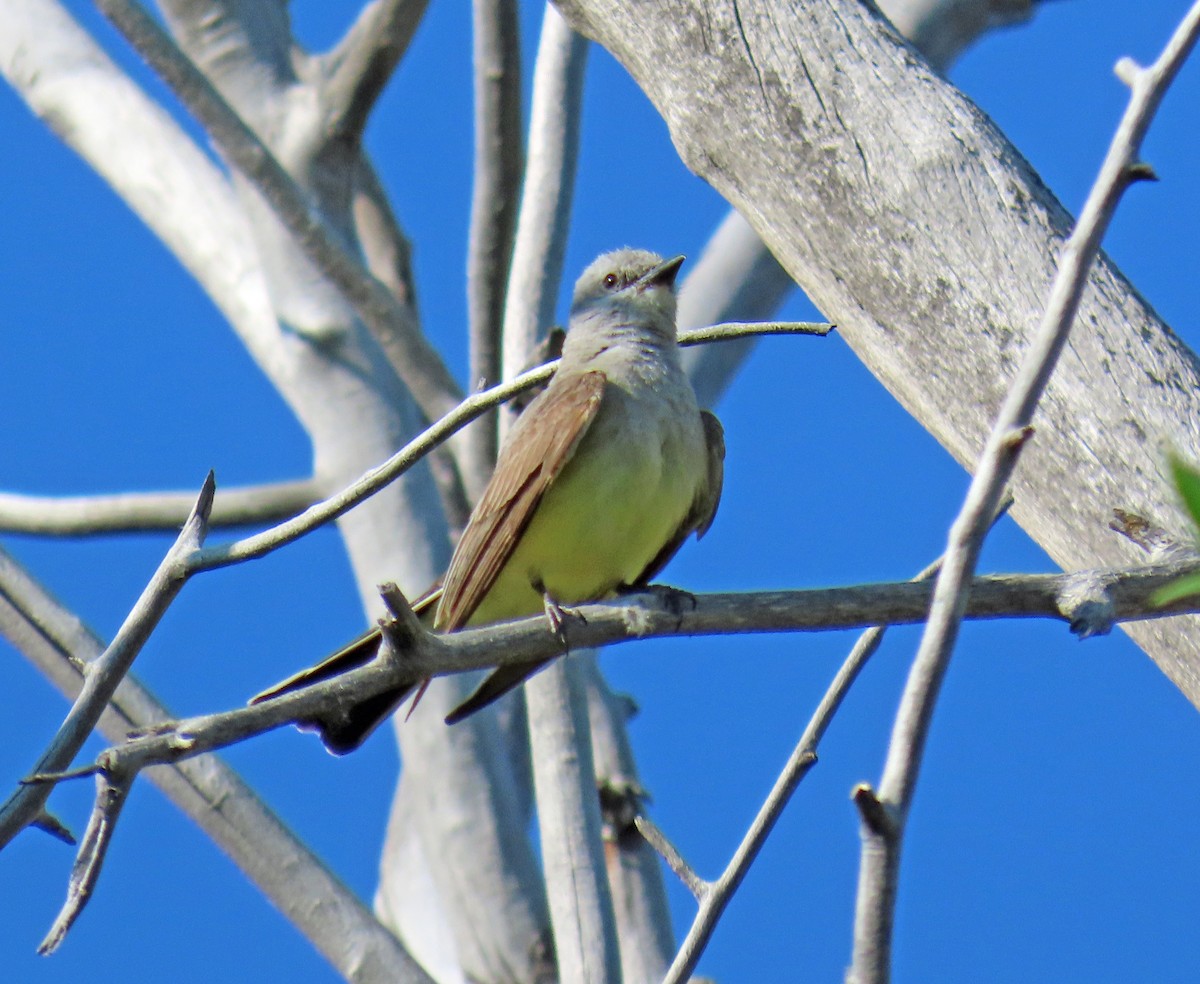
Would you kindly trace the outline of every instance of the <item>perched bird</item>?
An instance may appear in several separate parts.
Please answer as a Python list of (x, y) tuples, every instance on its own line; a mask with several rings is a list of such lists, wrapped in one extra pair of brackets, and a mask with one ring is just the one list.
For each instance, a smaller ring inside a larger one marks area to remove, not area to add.
[[(546, 612), (552, 623), (561, 617), (563, 605), (599, 600), (648, 584), (693, 532), (702, 537), (715, 517), (722, 486), (724, 447), (722, 427), (713, 415), (698, 408), (692, 388), (681, 367), (677, 345), (675, 279), (684, 257), (667, 259), (643, 250), (622, 249), (599, 256), (576, 282), (560, 367), (547, 387), (518, 418), (501, 447), (494, 472), (464, 530), (438, 595), (434, 593), (433, 629), (444, 632)], [(328, 749), (339, 754), (355, 749), (414, 688), (406, 687), (357, 705), (337, 720), (313, 721)], [(317, 682), (372, 659), (382, 640), (375, 627), (328, 659), (257, 696), (255, 702)], [(496, 700), (546, 664), (539, 662), (498, 667), (446, 721), (451, 724)]]

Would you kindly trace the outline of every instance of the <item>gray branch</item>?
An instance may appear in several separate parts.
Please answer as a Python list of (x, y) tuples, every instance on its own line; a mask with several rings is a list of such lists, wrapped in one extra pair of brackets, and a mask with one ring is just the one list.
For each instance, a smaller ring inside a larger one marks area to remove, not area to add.
[(607, 877), (601, 833), (601, 820), (590, 732), (584, 666), (574, 659), (558, 659), (524, 686), (530, 724), (530, 744), (543, 862), (559, 979), (584, 984), (603, 984), (620, 979), (620, 954), (611, 891)]
[(423, 335), (415, 331), (399, 332), (396, 327), (409, 322), (393, 295), (367, 273), (318, 214), (311, 209), (303, 193), (268, 148), (243, 121), (155, 21), (130, 0), (97, 0), (97, 5), (163, 79), (188, 110), (198, 120), (225, 157), (252, 183), (273, 209), (306, 257), (322, 272), (373, 331), (402, 339), (407, 348), (403, 381), (430, 420), (439, 416), (457, 401), (460, 390), (447, 369)]
[[(697, 914), (664, 980), (664, 984), (679, 984), (689, 979), (721, 917), (802, 779), (817, 761), (817, 750), (821, 740), (861, 671), (883, 642), (886, 626), (873, 626), (862, 633), (839, 669), (730, 862), (716, 881), (708, 882), (699, 878), (660, 831), (641, 816), (637, 825), (699, 901)], [(924, 582), (932, 578), (941, 565), (941, 558), (916, 575), (914, 582)]]
[[(1124, 59), (1117, 71), (1133, 90), (1131, 100), (1063, 255), (1041, 323), (994, 424), (960, 512), (950, 531), (944, 564), (938, 576), (927, 623), (898, 708), (878, 793), (871, 797), (860, 789), (860, 800), (869, 804), (871, 812), (865, 815), (854, 937), (854, 956), (848, 979), (856, 984), (882, 984), (890, 979), (891, 941), (901, 846), (937, 698), (948, 666), (971, 589), (970, 583), (992, 516), (1031, 433), (1033, 416), (1068, 339), (1089, 269), (1124, 191), (1135, 181), (1151, 175), (1138, 161), (1140, 146), (1161, 99), (1200, 35), (1200, 3), (1195, 3), (1155, 64), (1143, 71)], [(876, 811), (884, 813), (887, 823), (870, 820)]]
[[(96, 660), (87, 664), (82, 688), (63, 723), (33, 768), (32, 773), (60, 772), (68, 767), (93, 731), (109, 701), (151, 633), (187, 579), (186, 558), (204, 542), (215, 486), (210, 472), (187, 521), (109, 646)], [(20, 831), (40, 817), (51, 789), (49, 785), (25, 785), (0, 808), (0, 848), (8, 844)]]
[[(178, 763), (278, 728), (319, 719), (332, 710), (433, 675), (548, 658), (561, 653), (562, 643), (539, 616), (514, 622), (438, 636), (425, 632), (414, 619), (406, 628), (412, 649), (396, 655), (388, 645), (373, 662), (302, 690), (244, 708), (155, 725), (100, 754), (95, 769), (116, 780), (99, 784), (97, 803), (73, 881), (79, 883), (64, 910), (63, 932), (88, 896), (125, 794), (138, 773), (150, 765)], [(831, 629), (920, 622), (927, 617), (931, 594), (927, 583), (908, 582), (849, 588), (743, 594), (697, 595), (694, 607), (682, 611), (652, 590), (615, 602), (578, 606), (584, 620), (572, 632), (580, 644), (591, 646), (661, 636)], [(1167, 610), (1157, 609), (1151, 599), (1162, 586), (1197, 569), (1195, 561), (1130, 571), (976, 578), (965, 610), (968, 618), (1048, 616), (1065, 620), (1083, 638), (1107, 631), (1114, 622), (1130, 618), (1152, 618), (1196, 609), (1181, 602)], [(817, 712), (802, 742), (725, 874), (711, 891), (702, 891), (702, 926), (708, 931), (762, 843), (799, 778), (812, 763), (812, 749), (873, 642), (861, 641)], [(33, 772), (41, 781), (23, 787), (0, 816), (12, 833), (38, 816), (53, 784), (80, 774), (64, 772), (71, 755), (44, 755)], [(171, 594), (159, 573), (148, 588), (159, 602)], [(120, 652), (121, 640), (130, 634), (123, 627), (109, 652)], [(694, 961), (697, 951), (680, 959)]]
[(575, 653), (572, 658), (582, 665), (588, 677), (588, 708), (596, 782), (604, 825), (603, 832), (608, 877), (617, 927), (622, 981), (661, 981), (676, 949), (662, 868), (652, 848), (636, 832), (633, 825), (647, 794), (640, 783), (627, 725), (636, 709), (630, 697), (612, 693), (600, 672), (594, 652)]
[(373, 0), (364, 6), (354, 24), (340, 43), (321, 60), (325, 81), (321, 88), (328, 131), (353, 142), (360, 140), (371, 111), (406, 50), (424, 14), (428, 0)]
[[(244, 539), (198, 551), (188, 560), (191, 570), (211, 569), (260, 558), (340, 517), (402, 476), (463, 427), (489, 410), (547, 381), (559, 365), (556, 360), (524, 373), (514, 379), (467, 398), (440, 420), (413, 439), (386, 461), (370, 470), (341, 491), (277, 526)], [(687, 346), (725, 338), (737, 338), (757, 334), (792, 334), (824, 336), (833, 328), (829, 324), (775, 322), (771, 323), (718, 325), (680, 335), (680, 344)]]
[[(683, 285), (680, 298), (679, 326), (693, 327), (703, 323), (731, 318), (770, 319), (796, 284), (744, 218), (734, 208), (719, 225)], [(946, 72), (960, 54), (988, 30), (1010, 26), (1030, 19), (1035, 0), (880, 0), (878, 7), (938, 72)], [(684, 360), (702, 406), (714, 406), (755, 347), (752, 339), (688, 353)]]
[[(474, 177), (467, 265), (470, 383), (473, 390), (493, 385), (500, 379), (503, 317), (522, 175), (520, 45), (516, 0), (473, 0), (475, 123)], [(494, 415), (467, 432), (470, 459), (464, 466), (464, 483), (471, 501), (476, 501), (492, 471), (498, 445), (498, 432)]]
[[(183, 720), (132, 740), (140, 747), (148, 743), (156, 749), (145, 762), (173, 762), (222, 747), (289, 724), (303, 724), (341, 708), (428, 677), (544, 660), (563, 655), (563, 643), (540, 616), (441, 635), (421, 631), (410, 650), (398, 655), (385, 646), (373, 661), (324, 681), (245, 708)], [(650, 638), (771, 632), (810, 632), (925, 623), (934, 589), (928, 582), (906, 581), (846, 587), (763, 592), (698, 594), (684, 610), (654, 589), (607, 601), (574, 606), (583, 619), (571, 627), (571, 647), (583, 649)], [(1132, 620), (1160, 620), (1200, 611), (1200, 600), (1191, 597), (1161, 608), (1153, 600), (1156, 592), (1179, 577), (1200, 571), (1200, 565), (1194, 560), (1118, 571), (1104, 570), (1052, 575), (989, 575), (973, 579), (964, 615), (966, 620), (1048, 618), (1064, 622), (1081, 639), (1106, 634), (1116, 624)], [(185, 748), (176, 739), (180, 733), (188, 736)]]
[(526, 367), (540, 339), (552, 323), (561, 278), (575, 184), (582, 114), (583, 86), (588, 43), (568, 27), (554, 7), (547, 2), (534, 74), (527, 161), (505, 303), (503, 331), (503, 378), (510, 379)]

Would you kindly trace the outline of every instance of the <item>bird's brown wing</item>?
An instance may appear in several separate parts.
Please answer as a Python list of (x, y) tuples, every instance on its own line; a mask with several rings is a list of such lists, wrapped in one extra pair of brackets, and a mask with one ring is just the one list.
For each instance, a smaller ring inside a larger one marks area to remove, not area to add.
[(573, 377), (557, 379), (526, 411), (521, 420), (521, 432), (503, 446), (493, 475), (470, 518), (451, 561), (434, 625), (440, 630), (453, 631), (464, 626), (486, 596), (522, 536), (546, 490), (568, 462), (599, 412), (607, 379), (602, 371), (591, 371)]
[[(712, 524), (719, 504), (723, 483), (724, 444), (723, 429), (716, 417), (707, 411), (700, 411), (707, 448), (707, 465), (705, 481), (698, 490), (687, 516), (671, 538), (658, 553), (631, 587), (642, 587), (666, 565), (693, 531), (701, 537)], [(467, 699), (447, 716), (446, 724), (454, 724), (490, 704), (523, 682), (553, 659), (547, 659), (524, 664), (514, 664), (500, 667), (493, 671)]]
[(699, 488), (688, 513), (674, 534), (629, 587), (642, 587), (649, 583), (667, 564), (694, 530), (698, 539), (704, 536), (714, 521), (722, 492), (723, 484), (725, 446), (723, 428), (718, 419), (710, 411), (702, 410), (700, 414), (705, 436), (707, 456), (706, 480)]

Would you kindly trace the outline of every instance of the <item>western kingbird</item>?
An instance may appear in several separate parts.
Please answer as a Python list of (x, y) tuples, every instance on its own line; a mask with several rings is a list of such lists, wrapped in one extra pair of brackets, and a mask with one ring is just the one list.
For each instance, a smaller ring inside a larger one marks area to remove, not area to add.
[[(562, 605), (599, 600), (649, 584), (692, 532), (702, 537), (715, 517), (722, 487), (724, 446), (722, 426), (712, 414), (698, 408), (692, 387), (681, 367), (677, 345), (675, 281), (683, 256), (666, 260), (648, 251), (624, 249), (599, 256), (576, 283), (560, 367), (548, 386), (519, 417), (500, 450), (496, 467), (459, 541), (440, 592), (429, 595), (435, 630), (444, 632), (547, 612), (552, 621)], [(337, 718), (312, 722), (331, 751), (342, 754), (356, 748), (414, 688), (409, 686), (355, 706)], [(256, 702), (327, 678), (373, 658), (382, 639), (376, 627), (322, 663), (255, 697)], [(452, 724), (514, 688), (544, 665), (545, 661), (498, 667), (446, 721)]]

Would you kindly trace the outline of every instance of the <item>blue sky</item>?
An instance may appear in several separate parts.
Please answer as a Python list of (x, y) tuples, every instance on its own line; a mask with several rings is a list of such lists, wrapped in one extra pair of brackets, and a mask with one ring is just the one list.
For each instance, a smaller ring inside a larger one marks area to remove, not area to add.
[[(1121, 633), (1080, 644), (1058, 623), (970, 625), (963, 634), (939, 708), (906, 845), (896, 935), (896, 979), (912, 981), (1193, 981), (1195, 914), (1199, 905), (1200, 715)], [(0, 88), (0, 215), (0, 352), (0, 488), (40, 494), (197, 487), (210, 467), (225, 486), (301, 476), (310, 467), (303, 433), (203, 295), (123, 205), (4, 88)], [(687, 546), (665, 577), (694, 591), (815, 586), (907, 577), (939, 554), (967, 476), (834, 338), (765, 340), (719, 408), (729, 449), (722, 513), (704, 543)], [(12, 981), (147, 980), (261, 980), (333, 981), (336, 975), (205, 838), (146, 782), (132, 795), (95, 897), (59, 954), (45, 959), (33, 953), (62, 900), (72, 853), (40, 833), (23, 834), (0, 858), (7, 905), (0, 926), (0, 976)], [(853, 638), (834, 634), (666, 642), (622, 647), (604, 656), (610, 680), (642, 705), (632, 732), (656, 819), (704, 876), (720, 872)], [(722, 922), (699, 970), (722, 981), (839, 980), (848, 956), (859, 841), (850, 788), (878, 778), (895, 703), (919, 634), (908, 628), (891, 634), (828, 733), (820, 758)], [(362, 614), (337, 538), (326, 530), (253, 565), (206, 575), (189, 584), (140, 658), (136, 672), (179, 714), (226, 708), (359, 631)], [(1121, 55), (1153, 59), (1187, 6), (1180, 0), (1139, 4), (1048, 2), (1031, 26), (987, 38), (951, 75), (998, 123), (1072, 212), (1080, 207), (1126, 100), (1110, 69)], [(435, 4), (373, 121), (367, 140), (415, 248), (425, 326), (463, 379), (464, 257), (471, 160), (468, 13), (466, 4)], [(697, 256), (725, 204), (679, 163), (660, 119), (614, 61), (592, 51), (576, 214), (566, 266), (569, 280), (599, 251), (626, 244)], [(230, 751), (226, 758), (359, 894), (370, 899), (397, 756), (385, 731), (354, 756), (334, 760), (310, 737), (287, 730)], [(1163, 180), (1129, 193), (1104, 247), (1185, 341), (1200, 347), (1197, 295), (1200, 67), (1190, 64), (1167, 99), (1143, 152)], [(56, 543), (9, 536), (2, 541), (102, 636), (110, 638), (168, 544), (161, 536)], [(0, 780), (10, 785), (28, 768), (61, 719), (66, 703), (0, 641)], [(984, 571), (1050, 571), (1049, 559), (1008, 521), (988, 541)], [(301, 0), (293, 5), (301, 39), (322, 47), (340, 31), (335, 6)], [(87, 821), (91, 783), (58, 789), (51, 808), (79, 832)], [(669, 881), (678, 933), (694, 913), (689, 895)], [(525, 8), (531, 62), (541, 7)], [(784, 315), (817, 316), (798, 294)], [(100, 25), (104, 43), (128, 63), (120, 42)]]

